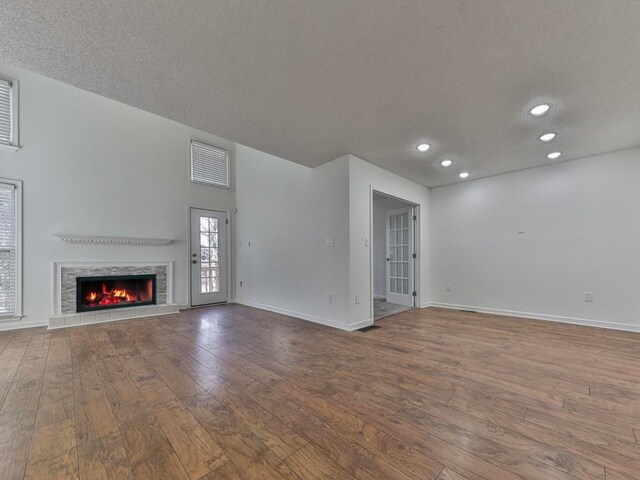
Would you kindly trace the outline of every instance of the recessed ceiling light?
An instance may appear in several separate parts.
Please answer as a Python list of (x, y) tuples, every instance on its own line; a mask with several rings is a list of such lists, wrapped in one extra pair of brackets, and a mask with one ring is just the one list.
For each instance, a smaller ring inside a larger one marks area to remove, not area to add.
[(425, 143), (417, 145), (417, 149), (421, 152), (425, 152), (429, 150), (430, 146), (430, 144)]
[(543, 134), (539, 138), (539, 140), (546, 143), (550, 142), (554, 140), (557, 134), (552, 132), (551, 132)]
[(546, 104), (542, 104), (535, 106), (531, 109), (529, 113), (534, 116), (541, 116), (547, 113), (550, 109), (550, 105)]
[(470, 174), (469, 172), (461, 172), (460, 174), (459, 172), (459, 177), (463, 179), (469, 178)]
[(449, 159), (445, 159), (440, 162), (440, 165), (444, 167), (448, 167), (452, 165), (453, 163), (453, 161)]
[(562, 154), (561, 152), (552, 152), (547, 155), (547, 159), (548, 158), (552, 160), (558, 159)]

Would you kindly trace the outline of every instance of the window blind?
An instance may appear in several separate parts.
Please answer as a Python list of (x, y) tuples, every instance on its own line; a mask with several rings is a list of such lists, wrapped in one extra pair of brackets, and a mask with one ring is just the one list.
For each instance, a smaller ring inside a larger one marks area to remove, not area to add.
[(229, 188), (229, 152), (223, 149), (193, 140), (191, 142), (191, 181), (217, 187)]
[(16, 194), (14, 185), (8, 184), (0, 183), (0, 315), (11, 315), (16, 313), (17, 277), (17, 257), (16, 226), (17, 222), (16, 215)]
[(12, 85), (10, 82), (0, 79), (0, 144), (11, 145), (12, 141), (12, 106), (11, 95)]

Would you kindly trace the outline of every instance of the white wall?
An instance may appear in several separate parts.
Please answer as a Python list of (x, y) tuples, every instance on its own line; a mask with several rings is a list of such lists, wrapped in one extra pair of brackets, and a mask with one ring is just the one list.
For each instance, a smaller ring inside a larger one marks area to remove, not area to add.
[[(354, 328), (348, 315), (349, 271), (348, 163), (345, 159), (338, 159), (313, 169), (296, 164), (238, 144), (237, 151), (237, 251), (236, 302), (280, 312), (344, 329)], [(327, 246), (327, 237), (333, 237), (333, 246)]]
[[(362, 160), (352, 155), (348, 155), (349, 163), (349, 207), (350, 229), (350, 311), (349, 315), (352, 322), (371, 322), (373, 314), (371, 300), (372, 296), (370, 250), (365, 241), (370, 239), (372, 218), (371, 191), (375, 190), (397, 198), (405, 200), (418, 206), (418, 216), (419, 244), (417, 248), (419, 263), (419, 270), (417, 290), (417, 305), (427, 305), (429, 298), (428, 244), (429, 230), (429, 189)], [(355, 295), (360, 295), (360, 304), (355, 303)]]
[[(188, 303), (187, 205), (232, 211), (235, 203), (234, 192), (193, 184), (189, 180), (189, 140), (191, 136), (234, 150), (233, 143), (160, 117), (23, 70), (0, 64), (0, 75), (20, 81), (20, 142), (24, 147), (16, 153), (0, 150), (0, 178), (23, 180), (23, 200), (24, 318), (18, 322), (0, 322), (0, 329), (33, 324), (44, 324), (53, 311), (53, 261), (174, 261), (174, 300), (180, 304)], [(176, 240), (172, 245), (162, 247), (100, 246), (67, 244), (54, 237), (54, 233), (170, 238)]]
[[(371, 321), (370, 247), (365, 244), (371, 233), (371, 189), (419, 204), (420, 262), (419, 305), (433, 304), (640, 330), (640, 252), (640, 224), (635, 217), (640, 205), (640, 148), (428, 190), (349, 154), (315, 169), (304, 167), (46, 78), (0, 63), (0, 75), (20, 81), (20, 127), (22, 150), (16, 153), (0, 150), (0, 178), (23, 180), (23, 252), (24, 318), (17, 322), (0, 322), (0, 329), (44, 323), (53, 312), (53, 261), (174, 261), (174, 300), (181, 304), (188, 304), (187, 206), (233, 211), (236, 202), (234, 189), (227, 191), (189, 183), (188, 150), (190, 136), (236, 151), (238, 216), (231, 215), (231, 232), (237, 223), (238, 238), (231, 243), (239, 249), (235, 281), (239, 301), (351, 330)], [(174, 244), (164, 247), (97, 246), (65, 244), (52, 234), (57, 233), (173, 238)], [(586, 290), (594, 293), (594, 303), (583, 302)], [(525, 225), (525, 234), (517, 234), (517, 225)], [(333, 237), (335, 245), (327, 247), (326, 238)]]
[[(0, 75), (20, 82), (20, 128), (22, 149), (18, 152), (0, 151), (0, 177), (24, 181), (23, 238), (23, 320), (0, 322), (0, 329), (45, 324), (53, 312), (53, 261), (174, 261), (174, 301), (188, 305), (188, 206), (233, 211), (238, 197), (238, 215), (230, 215), (232, 237), (237, 227), (238, 239), (230, 244), (239, 250), (236, 267), (235, 249), (231, 248), (231, 273), (239, 301), (350, 330), (370, 322), (369, 248), (364, 249), (364, 238), (369, 236), (371, 183), (385, 192), (421, 203), (427, 196), (427, 189), (351, 156), (342, 157), (312, 170), (287, 161), (18, 68), (0, 64)], [(189, 182), (188, 143), (191, 136), (232, 150), (232, 190), (219, 190)], [(170, 246), (154, 247), (67, 244), (53, 236), (58, 233), (174, 239)], [(355, 291), (361, 293), (361, 304), (353, 307)], [(422, 221), (426, 232), (426, 207)], [(350, 227), (350, 215), (358, 216)], [(327, 246), (328, 237), (333, 238), (333, 246)]]
[(386, 266), (387, 250), (386, 246), (387, 236), (387, 213), (392, 210), (406, 207), (408, 204), (395, 199), (379, 195), (374, 193), (373, 200), (372, 229), (372, 239), (371, 243), (373, 266), (374, 290), (374, 296), (379, 297), (386, 297)]
[[(627, 329), (640, 330), (640, 188), (640, 149), (633, 149), (512, 173), (431, 190), (431, 240), (430, 244), (432, 300), (436, 304)], [(584, 293), (593, 292), (593, 303), (584, 302)], [(517, 234), (518, 225), (524, 225), (525, 234)], [(444, 291), (447, 283), (451, 284), (451, 292)]]

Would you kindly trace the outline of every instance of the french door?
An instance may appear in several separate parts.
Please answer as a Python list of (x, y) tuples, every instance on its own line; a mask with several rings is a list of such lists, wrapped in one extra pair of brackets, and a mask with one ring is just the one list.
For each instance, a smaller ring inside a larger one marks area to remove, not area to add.
[(387, 287), (386, 302), (409, 306), (414, 306), (414, 270), (415, 266), (414, 255), (414, 207), (408, 207), (387, 212), (387, 258), (386, 281)]
[(191, 244), (190, 253), (191, 281), (191, 305), (196, 306), (224, 302), (228, 300), (227, 222), (227, 214), (223, 212), (192, 208), (190, 215)]

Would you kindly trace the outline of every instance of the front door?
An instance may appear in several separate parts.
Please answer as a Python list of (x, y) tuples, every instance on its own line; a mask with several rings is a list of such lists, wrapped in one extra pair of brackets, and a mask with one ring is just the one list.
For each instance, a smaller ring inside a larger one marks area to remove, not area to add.
[(414, 218), (413, 207), (408, 207), (401, 209), (387, 212), (387, 261), (386, 278), (387, 287), (386, 302), (414, 307)]
[(190, 262), (191, 272), (191, 305), (196, 306), (224, 302), (228, 301), (227, 254), (227, 214), (223, 212), (191, 208), (191, 237)]

